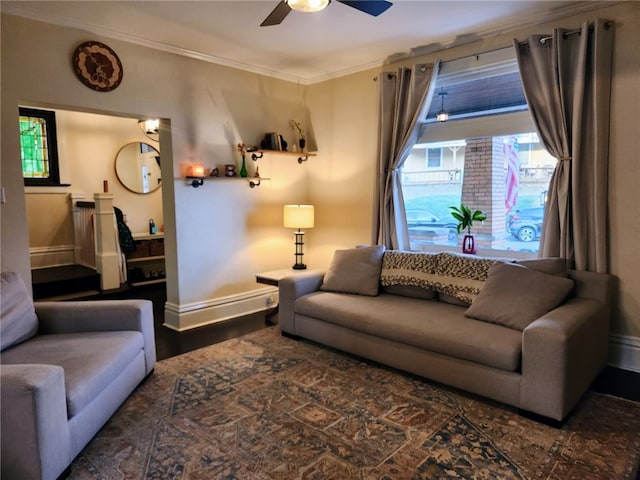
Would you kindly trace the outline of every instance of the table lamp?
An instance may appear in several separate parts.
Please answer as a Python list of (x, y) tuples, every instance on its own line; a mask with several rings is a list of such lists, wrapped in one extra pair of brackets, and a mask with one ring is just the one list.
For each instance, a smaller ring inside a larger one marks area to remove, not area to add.
[(304, 231), (300, 230), (303, 228), (314, 228), (314, 206), (310, 205), (284, 205), (284, 219), (283, 223), (285, 228), (295, 228), (298, 230), (294, 233), (295, 255), (295, 263), (292, 268), (298, 270), (302, 270), (307, 268), (303, 261)]

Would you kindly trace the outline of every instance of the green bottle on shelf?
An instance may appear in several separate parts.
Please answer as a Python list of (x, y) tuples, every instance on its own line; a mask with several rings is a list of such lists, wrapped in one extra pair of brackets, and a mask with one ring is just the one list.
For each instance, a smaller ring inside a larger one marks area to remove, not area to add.
[(245, 178), (248, 176), (248, 172), (245, 161), (245, 155), (242, 155), (242, 163), (240, 171), (240, 176), (244, 178)]

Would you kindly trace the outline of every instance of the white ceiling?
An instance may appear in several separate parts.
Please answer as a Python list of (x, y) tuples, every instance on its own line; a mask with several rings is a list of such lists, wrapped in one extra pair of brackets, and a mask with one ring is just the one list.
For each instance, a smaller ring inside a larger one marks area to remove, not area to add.
[(291, 12), (281, 25), (266, 27), (258, 26), (277, 4), (279, 0), (233, 1), (1, 1), (0, 8), (4, 12), (60, 25), (84, 29), (96, 36), (95, 40), (117, 39), (302, 83), (312, 83), (382, 65), (387, 57), (398, 53), (423, 52), (470, 41), (519, 26), (536, 24), (545, 19), (556, 18), (602, 6), (602, 1), (536, 0), (392, 0), (394, 5), (378, 17), (373, 17), (334, 0), (324, 11), (316, 13)]

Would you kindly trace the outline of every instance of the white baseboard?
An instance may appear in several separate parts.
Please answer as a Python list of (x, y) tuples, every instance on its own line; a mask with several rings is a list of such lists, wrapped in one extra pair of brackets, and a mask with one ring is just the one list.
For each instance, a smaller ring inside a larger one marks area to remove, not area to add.
[(177, 331), (183, 331), (262, 311), (275, 307), (278, 303), (278, 289), (274, 287), (263, 287), (249, 292), (213, 299), (206, 301), (180, 305), (170, 302), (165, 303), (165, 317), (164, 326)]
[(74, 265), (74, 245), (53, 245), (55, 246), (37, 247), (31, 247), (29, 250), (31, 266), (33, 268), (43, 268), (67, 265)]
[(631, 336), (616, 334), (611, 334), (609, 338), (609, 353), (608, 364), (617, 368), (628, 370), (640, 373), (640, 337)]

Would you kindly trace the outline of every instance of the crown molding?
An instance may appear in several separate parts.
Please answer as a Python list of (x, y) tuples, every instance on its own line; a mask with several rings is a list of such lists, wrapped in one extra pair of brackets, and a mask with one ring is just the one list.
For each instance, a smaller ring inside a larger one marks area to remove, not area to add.
[(595, 0), (570, 2), (549, 12), (545, 11), (527, 16), (526, 20), (517, 20), (471, 34), (462, 34), (438, 43), (415, 47), (406, 52), (399, 52), (377, 60), (321, 75), (310, 77), (302, 77), (273, 70), (173, 45), (155, 41), (124, 32), (109, 29), (99, 25), (80, 22), (65, 16), (45, 13), (28, 7), (26, 3), (14, 2), (0, 2), (0, 8), (3, 13), (27, 18), (63, 27), (84, 30), (96, 35), (145, 47), (160, 51), (245, 71), (286, 81), (306, 85), (310, 85), (381, 67), (385, 65), (467, 44), (498, 35), (598, 9), (604, 7), (625, 3), (625, 0)]
[(84, 30), (95, 35), (140, 46), (197, 60), (229, 67), (249, 72), (272, 77), (291, 82), (300, 83), (305, 83), (306, 79), (272, 70), (201, 52), (144, 38), (128, 33), (109, 29), (99, 25), (81, 22), (64, 16), (39, 12), (14, 3), (10, 4), (0, 2), (2, 13), (21, 17), (62, 27)]

